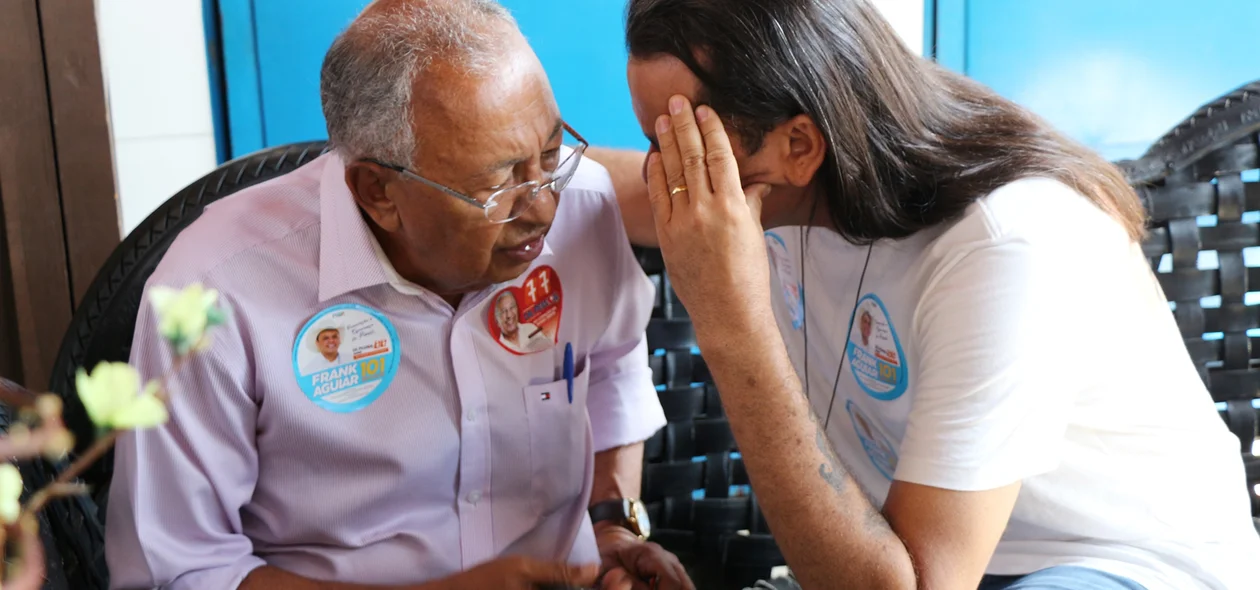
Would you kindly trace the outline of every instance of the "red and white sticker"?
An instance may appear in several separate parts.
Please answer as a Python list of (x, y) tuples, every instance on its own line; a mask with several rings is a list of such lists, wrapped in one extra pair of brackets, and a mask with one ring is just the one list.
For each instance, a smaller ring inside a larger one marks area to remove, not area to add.
[(498, 292), (491, 298), (488, 310), (488, 325), (491, 336), (508, 351), (517, 355), (528, 355), (549, 349), (557, 343), (559, 325), (563, 303), (563, 293), (559, 278), (555, 270), (549, 266), (540, 266), (531, 272), (519, 286), (510, 286)]

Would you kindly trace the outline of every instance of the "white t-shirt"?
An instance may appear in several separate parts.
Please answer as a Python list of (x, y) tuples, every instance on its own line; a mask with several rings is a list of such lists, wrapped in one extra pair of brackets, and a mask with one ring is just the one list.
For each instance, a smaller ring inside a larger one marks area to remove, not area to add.
[[(830, 414), (827, 436), (854, 476), (882, 505), (893, 479), (954, 490), (984, 490), (1024, 481), (1011, 518), (987, 571), (991, 574), (1024, 574), (1057, 565), (1081, 565), (1127, 577), (1153, 590), (1256, 588), (1249, 569), (1260, 563), (1260, 541), (1252, 522), (1237, 439), (1227, 430), (1187, 353), (1167, 303), (1139, 246), (1131, 242), (1121, 226), (1074, 190), (1050, 179), (1027, 179), (1007, 185), (973, 204), (960, 220), (901, 240), (875, 243), (862, 281), (868, 247), (851, 245), (832, 231), (815, 229), (805, 233), (804, 281), (801, 272), (801, 228), (779, 228), (766, 233), (776, 290), (775, 313), (797, 372), (806, 374), (804, 333), (809, 336), (808, 377), (811, 404), (822, 420)], [(841, 376), (836, 375), (851, 313), (853, 325)]]

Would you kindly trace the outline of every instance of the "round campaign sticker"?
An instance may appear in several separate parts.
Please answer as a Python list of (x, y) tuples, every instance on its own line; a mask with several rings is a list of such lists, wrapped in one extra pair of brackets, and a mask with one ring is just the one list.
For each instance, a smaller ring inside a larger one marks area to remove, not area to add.
[(867, 294), (858, 302), (849, 337), (848, 355), (851, 371), (860, 387), (868, 394), (876, 399), (887, 401), (896, 399), (907, 390), (908, 379), (903, 350), (883, 302), (875, 295)]
[(772, 266), (776, 270), (782, 290), (782, 295), (788, 307), (793, 329), (799, 330), (803, 327), (804, 319), (804, 299), (803, 286), (796, 275), (795, 265), (789, 253), (785, 240), (775, 232), (766, 232), (765, 236), (768, 253)]
[(540, 266), (528, 275), (520, 286), (510, 286), (496, 293), (490, 300), (488, 311), (488, 325), (491, 336), (504, 348), (515, 355), (533, 354), (551, 348), (556, 344), (563, 303), (562, 287), (556, 271), (549, 266)]
[(310, 319), (300, 332), (294, 344), (293, 363), (299, 385), (308, 398), (321, 407), (336, 412), (353, 412), (364, 408), (372, 403), (388, 388), (398, 369), (400, 358), (397, 333), (389, 320), (377, 310), (355, 304), (342, 304), (325, 309)]
[(877, 470), (887, 478), (891, 480), (896, 469), (898, 459), (897, 454), (888, 438), (874, 421), (869, 418), (852, 400), (847, 400), (846, 409), (849, 414), (856, 433), (864, 450)]

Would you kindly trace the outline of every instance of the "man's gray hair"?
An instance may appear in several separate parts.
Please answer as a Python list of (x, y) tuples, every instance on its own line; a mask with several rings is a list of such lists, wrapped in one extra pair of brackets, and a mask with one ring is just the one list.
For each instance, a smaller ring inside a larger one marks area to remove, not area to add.
[(347, 159), (374, 157), (396, 165), (410, 165), (417, 144), (412, 129), (412, 89), (416, 78), (435, 62), (449, 64), (473, 76), (491, 68), (503, 36), (494, 32), (494, 21), (516, 25), (509, 11), (494, 0), (383, 0), (392, 6), (377, 6), (377, 1), (336, 38), (325, 57), (321, 73), (321, 99), (331, 145)]

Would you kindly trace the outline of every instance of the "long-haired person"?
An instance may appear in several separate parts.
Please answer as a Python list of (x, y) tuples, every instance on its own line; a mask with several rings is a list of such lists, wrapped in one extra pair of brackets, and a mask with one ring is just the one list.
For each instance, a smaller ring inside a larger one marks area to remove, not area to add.
[(1237, 443), (1215, 412), (1139, 244), (1146, 224), (1141, 204), (1115, 167), (988, 89), (912, 54), (867, 0), (630, 0), (628, 14), (629, 80), (638, 119), (654, 146), (646, 168), (651, 202), (623, 204), (632, 235), (656, 234), (678, 295), (687, 307), (767, 519), (797, 579), (805, 588), (1058, 589), (1254, 589), (1248, 570), (1260, 559), (1260, 542), (1251, 520)]

